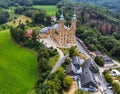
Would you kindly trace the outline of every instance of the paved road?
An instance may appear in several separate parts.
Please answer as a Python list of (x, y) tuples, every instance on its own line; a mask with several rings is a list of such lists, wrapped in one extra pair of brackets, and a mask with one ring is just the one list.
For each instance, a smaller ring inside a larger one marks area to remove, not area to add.
[(66, 55), (61, 58), (60, 57), (56, 64), (53, 68), (51, 72), (51, 73), (55, 72), (58, 67), (63, 63), (64, 63), (65, 59), (69, 56), (68, 54)]
[(56, 64), (53, 68), (51, 72), (51, 73), (55, 72), (58, 67), (65, 61), (66, 57), (68, 57), (68, 55), (64, 56), (63, 52), (58, 48), (57, 47), (56, 43), (54, 42), (55, 41), (50, 38), (50, 37), (46, 37), (48, 38), (40, 39), (40, 42), (44, 42), (42, 43), (45, 44), (49, 49), (49, 47), (53, 47), (53, 48), (57, 49), (58, 55), (59, 53), (59, 58)]

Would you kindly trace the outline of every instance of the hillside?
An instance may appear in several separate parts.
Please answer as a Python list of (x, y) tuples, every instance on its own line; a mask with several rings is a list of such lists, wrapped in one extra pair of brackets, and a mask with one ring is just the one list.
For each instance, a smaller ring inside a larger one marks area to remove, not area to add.
[(93, 28), (94, 27), (95, 27), (104, 35), (108, 35), (113, 33), (114, 32), (119, 30), (120, 20), (118, 17), (120, 15), (117, 13), (115, 13), (104, 8), (93, 5), (84, 5), (80, 4), (82, 5), (78, 5), (77, 10), (77, 16), (80, 21), (81, 19), (82, 24), (84, 24), (88, 25)]
[(120, 12), (120, 0), (73, 0), (73, 1), (85, 3), (92, 4), (96, 4), (111, 10), (114, 10)]
[[(119, 13), (107, 10), (106, 8), (100, 7), (95, 5), (83, 4), (79, 3), (81, 4), (76, 4), (76, 9), (78, 21), (78, 24), (83, 24), (93, 28), (95, 27), (104, 35), (108, 35), (113, 33), (114, 32), (119, 30), (120, 21), (120, 17)], [(65, 6), (63, 7), (65, 19), (67, 19), (66, 25), (67, 23), (67, 25), (70, 24), (71, 17), (73, 13), (74, 9), (74, 4), (68, 4), (70, 3), (66, 4), (61, 2), (56, 6), (60, 7)], [(57, 17), (59, 20), (60, 12), (61, 11), (60, 9), (57, 13)]]
[[(84, 41), (90, 51), (94, 51), (98, 50), (115, 58), (120, 59), (120, 55), (116, 52), (119, 52), (120, 50), (120, 31), (120, 17), (119, 13), (111, 11), (105, 8), (91, 4), (84, 4), (78, 3), (80, 4), (68, 3), (66, 4), (62, 2), (61, 1), (58, 5), (57, 3), (58, 8), (59, 8), (63, 7), (64, 16), (66, 20), (65, 23), (66, 25), (70, 25), (71, 17), (73, 16), (74, 6), (76, 6), (77, 20), (77, 29), (76, 36)], [(59, 20), (59, 18), (61, 9), (60, 8), (56, 15)]]
[(9, 8), (7, 7), (14, 6), (20, 6), (18, 5), (22, 6), (26, 6), (37, 5), (55, 5), (61, 1), (63, 0), (0, 0), (0, 7)]
[(27, 94), (28, 91), (34, 87), (37, 80), (37, 63), (35, 55), (34, 55), (28, 50), (26, 50), (20, 47), (15, 43), (12, 41), (10, 35), (8, 31), (1, 31), (0, 34), (0, 62), (0, 80), (0, 94)]

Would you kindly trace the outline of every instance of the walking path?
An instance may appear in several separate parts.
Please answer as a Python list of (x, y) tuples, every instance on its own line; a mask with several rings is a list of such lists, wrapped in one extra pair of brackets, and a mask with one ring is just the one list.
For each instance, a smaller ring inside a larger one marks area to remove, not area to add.
[(42, 43), (44, 44), (48, 47), (52, 47), (56, 49), (57, 49), (58, 55), (59, 53), (59, 58), (57, 62), (53, 68), (52, 69), (51, 73), (55, 72), (58, 67), (65, 61), (66, 57), (70, 56), (68, 54), (64, 56), (63, 52), (58, 48), (57, 47), (56, 43), (49, 37), (46, 38), (42, 39), (40, 39), (40, 42), (44, 42)]

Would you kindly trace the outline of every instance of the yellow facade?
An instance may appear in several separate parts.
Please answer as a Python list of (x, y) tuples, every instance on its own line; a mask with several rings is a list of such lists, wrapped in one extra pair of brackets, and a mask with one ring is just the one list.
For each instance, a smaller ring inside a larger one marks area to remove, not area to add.
[[(75, 43), (75, 39), (76, 27), (76, 23), (77, 19), (76, 21), (76, 15), (74, 15), (72, 21), (71, 22), (71, 26), (69, 27), (65, 26), (64, 23), (64, 18), (62, 14), (61, 16), (58, 24), (56, 24), (48, 29), (47, 32), (44, 33), (49, 33), (46, 35), (48, 35), (57, 42), (59, 46), (74, 45)], [(42, 34), (39, 35), (42, 36)]]

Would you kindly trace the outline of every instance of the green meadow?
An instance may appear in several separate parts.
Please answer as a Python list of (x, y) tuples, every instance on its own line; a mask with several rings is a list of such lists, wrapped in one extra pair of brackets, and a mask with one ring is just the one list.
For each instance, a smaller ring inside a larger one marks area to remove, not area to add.
[(58, 9), (57, 8), (55, 5), (33, 5), (33, 8), (37, 8), (37, 9), (41, 8), (45, 10), (46, 11), (48, 15), (53, 16), (54, 16)]
[(31, 53), (33, 52), (26, 49), (21, 48), (20, 46), (13, 42), (8, 31), (1, 31), (0, 34), (0, 94), (26, 94), (31, 91), (35, 84), (36, 83), (38, 74), (37, 69), (37, 64), (36, 57), (35, 53)]

